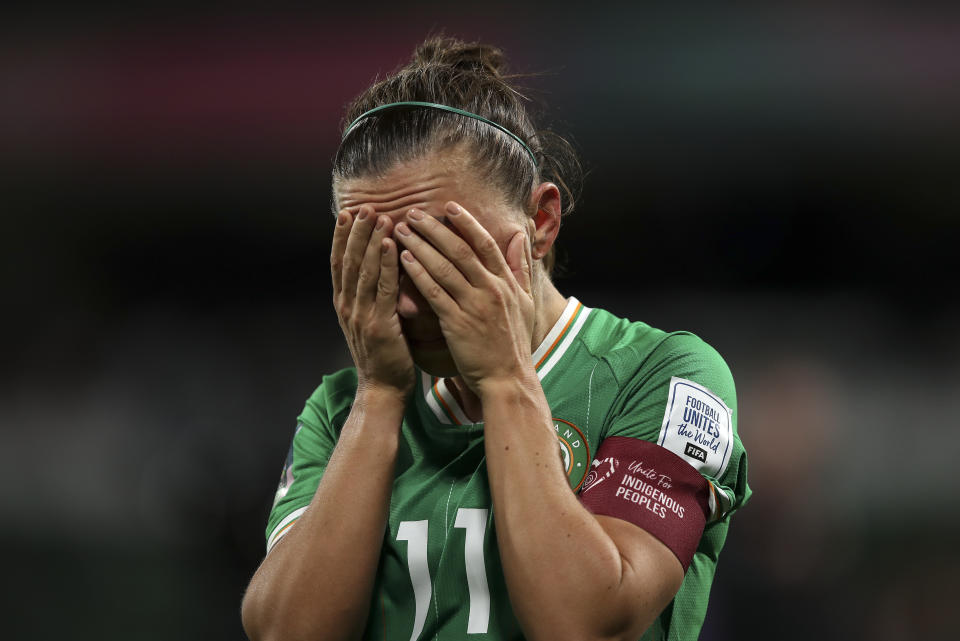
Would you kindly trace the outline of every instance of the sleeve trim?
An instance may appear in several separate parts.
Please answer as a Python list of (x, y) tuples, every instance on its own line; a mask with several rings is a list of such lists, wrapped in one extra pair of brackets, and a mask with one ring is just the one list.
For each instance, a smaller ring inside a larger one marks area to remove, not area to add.
[(289, 514), (283, 519), (280, 522), (268, 538), (267, 543), (267, 555), (280, 539), (289, 531), (289, 527), (305, 512), (308, 506), (305, 506), (294, 511)]
[(733, 503), (725, 489), (709, 479), (707, 479), (711, 492), (708, 498), (708, 503), (710, 511), (708, 522), (712, 522), (724, 518), (730, 511)]

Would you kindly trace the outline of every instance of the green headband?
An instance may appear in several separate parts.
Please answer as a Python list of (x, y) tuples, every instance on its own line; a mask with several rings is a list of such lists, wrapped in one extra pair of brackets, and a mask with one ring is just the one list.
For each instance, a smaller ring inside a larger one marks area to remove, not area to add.
[(402, 101), (379, 106), (365, 112), (355, 119), (346, 129), (341, 140), (341, 144), (357, 125), (365, 118), (378, 112), (399, 107), (419, 107), (432, 108), (457, 114), (478, 120), (494, 127), (508, 135), (518, 142), (529, 154), (535, 166), (538, 166), (536, 158), (530, 147), (518, 136), (501, 125), (481, 116), (458, 108), (436, 103), (416, 101)]

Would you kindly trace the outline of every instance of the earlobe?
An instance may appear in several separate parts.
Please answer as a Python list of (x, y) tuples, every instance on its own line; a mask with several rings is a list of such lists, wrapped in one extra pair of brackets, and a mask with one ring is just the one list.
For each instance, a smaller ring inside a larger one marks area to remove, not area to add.
[(560, 228), (561, 206), (559, 189), (552, 183), (543, 183), (534, 191), (534, 197), (537, 208), (536, 213), (532, 218), (531, 253), (533, 259), (538, 260), (544, 258), (549, 252), (555, 241)]
[(548, 251), (543, 249), (546, 232), (551, 224), (550, 214), (545, 209), (538, 209), (537, 213), (534, 217), (532, 223), (533, 228), (531, 237), (533, 240), (531, 249), (533, 258), (538, 259), (542, 258)]

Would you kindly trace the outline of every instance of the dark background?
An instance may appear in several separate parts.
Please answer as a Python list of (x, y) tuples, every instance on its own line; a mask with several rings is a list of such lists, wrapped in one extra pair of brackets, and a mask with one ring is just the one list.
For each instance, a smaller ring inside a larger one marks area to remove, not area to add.
[(263, 554), (266, 517), (298, 412), (323, 374), (350, 363), (329, 300), (329, 170), (344, 104), (376, 77), (398, 66), (431, 30), (491, 41), (505, 48), (518, 71), (544, 72), (528, 81), (553, 126), (573, 139), (589, 172), (581, 207), (564, 225), (560, 242), (567, 269), (558, 286), (586, 303), (666, 329), (691, 329), (724, 353), (738, 383), (740, 433), (749, 453), (754, 500), (736, 516), (719, 567), (702, 639), (892, 639), (949, 637), (958, 557), (960, 341), (957, 287), (960, 121), (960, 10), (948, 3), (626, 4), (622, 6), (368, 3), (331, 9), (303, 3), (242, 4), (207, 10), (160, 2), (128, 8), (40, 4), (0, 15), (0, 273), (3, 297), (0, 325), (0, 545), (4, 551), (4, 637), (28, 639), (239, 639), (241, 593)]

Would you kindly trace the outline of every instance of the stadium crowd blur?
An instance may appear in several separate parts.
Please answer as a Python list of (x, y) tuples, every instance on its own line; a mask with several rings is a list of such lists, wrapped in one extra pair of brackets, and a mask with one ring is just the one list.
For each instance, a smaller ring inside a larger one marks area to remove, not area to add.
[(440, 6), (415, 9), (377, 2), (356, 11), (277, 5), (205, 12), (158, 3), (120, 12), (102, 7), (8, 10), (0, 24), (0, 191), (3, 310), (0, 368), (0, 539), (6, 552), (5, 637), (36, 639), (238, 639), (241, 592), (263, 553), (265, 520), (298, 412), (322, 374), (350, 363), (329, 299), (329, 169), (343, 104), (375, 75), (398, 65), (431, 29), (499, 43), (529, 79), (531, 94), (545, 102), (547, 122), (570, 134), (589, 172), (582, 204), (561, 231), (561, 292), (664, 329), (689, 329), (720, 349), (738, 385), (740, 433), (748, 451), (753, 499), (735, 518), (721, 559), (702, 639), (887, 639), (951, 637), (954, 579), (960, 572), (959, 474), (960, 310), (951, 271), (960, 230), (960, 182), (956, 178), (960, 125), (960, 10), (949, 4), (871, 5), (796, 2), (786, 6), (649, 5), (585, 11), (580, 3), (540, 8)]

